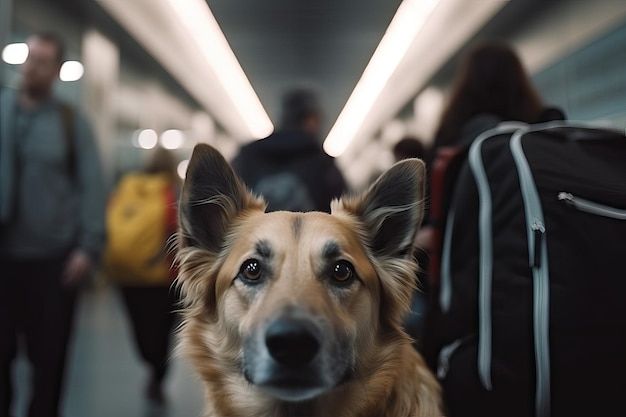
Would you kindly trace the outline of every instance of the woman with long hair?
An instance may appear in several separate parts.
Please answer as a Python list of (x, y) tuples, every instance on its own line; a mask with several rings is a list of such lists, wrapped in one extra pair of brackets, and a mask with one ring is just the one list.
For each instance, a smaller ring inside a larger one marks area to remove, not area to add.
[(478, 44), (464, 57), (454, 82), (451, 94), (442, 114), (434, 139), (431, 153), (444, 146), (457, 145), (462, 143), (469, 124), (483, 118), (483, 124), (487, 129), (501, 121), (518, 121), (530, 123), (539, 121), (543, 118), (544, 104), (531, 82), (516, 52), (504, 42), (489, 40)]

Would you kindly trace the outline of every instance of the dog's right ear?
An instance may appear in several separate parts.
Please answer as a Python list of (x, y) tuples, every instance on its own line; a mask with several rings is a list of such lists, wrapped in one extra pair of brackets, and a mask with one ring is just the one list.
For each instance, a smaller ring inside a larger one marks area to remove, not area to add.
[(220, 253), (229, 225), (237, 215), (246, 210), (253, 209), (264, 211), (265, 203), (250, 193), (239, 179), (223, 156), (214, 148), (206, 144), (197, 144), (194, 149), (188, 167), (180, 203), (179, 214), (179, 220), (181, 231), (179, 246), (184, 247), (190, 246), (205, 249), (215, 254)]
[(406, 258), (412, 255), (416, 236), (424, 214), (423, 202), (425, 186), (425, 167), (423, 161), (416, 159), (407, 159), (397, 163), (387, 171), (361, 196), (354, 198), (343, 198), (339, 201), (333, 203), (333, 208), (342, 209), (356, 216), (362, 221), (368, 236), (368, 246), (377, 257)]

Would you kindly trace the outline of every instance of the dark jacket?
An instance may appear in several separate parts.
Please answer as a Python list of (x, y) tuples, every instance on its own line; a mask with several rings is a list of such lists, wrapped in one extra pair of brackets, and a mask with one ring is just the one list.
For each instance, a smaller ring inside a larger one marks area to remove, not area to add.
[(331, 200), (340, 196), (346, 190), (346, 183), (333, 158), (324, 152), (315, 138), (303, 132), (293, 131), (278, 131), (266, 138), (243, 146), (238, 155), (233, 161), (232, 166), (245, 183), (255, 192), (262, 195), (268, 203), (268, 210), (313, 211), (322, 211), (329, 212)]

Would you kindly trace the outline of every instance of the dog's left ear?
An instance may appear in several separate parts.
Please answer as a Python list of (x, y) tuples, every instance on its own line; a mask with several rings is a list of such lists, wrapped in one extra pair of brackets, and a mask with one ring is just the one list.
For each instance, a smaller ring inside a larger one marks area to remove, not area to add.
[(387, 171), (359, 198), (344, 198), (337, 203), (344, 210), (358, 217), (364, 224), (371, 248), (376, 257), (401, 257), (406, 258), (412, 254), (416, 236), (424, 214), (423, 204), (425, 185), (425, 165), (420, 159), (408, 159), (397, 163)]
[(205, 144), (198, 144), (194, 149), (188, 167), (180, 204), (179, 216), (181, 231), (180, 247), (191, 246), (205, 249), (214, 254), (220, 253), (227, 231), (235, 217), (242, 212), (249, 209), (257, 209), (263, 211), (265, 207), (264, 202), (251, 194), (239, 179), (223, 156), (214, 148)]

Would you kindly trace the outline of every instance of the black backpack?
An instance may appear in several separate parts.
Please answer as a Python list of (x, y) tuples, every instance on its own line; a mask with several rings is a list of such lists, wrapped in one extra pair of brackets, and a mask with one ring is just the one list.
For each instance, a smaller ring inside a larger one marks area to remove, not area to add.
[(554, 122), (538, 125), (502, 124), (476, 138), (456, 179), (443, 231), (440, 284), (436, 287), (430, 307), (428, 332), (423, 343), (437, 354), (437, 370), (450, 416), (538, 417), (626, 415), (626, 271), (626, 141), (622, 132), (562, 122)]
[(263, 196), (267, 203), (267, 211), (279, 211), (283, 210), (287, 211), (304, 212), (315, 210), (315, 205), (310, 195), (308, 188), (296, 173), (292, 171), (285, 170), (261, 178), (253, 187), (255, 192)]

